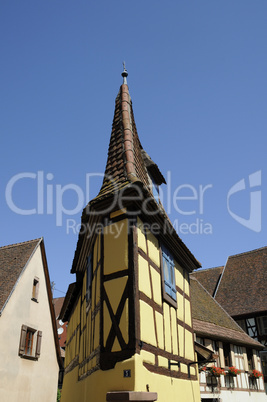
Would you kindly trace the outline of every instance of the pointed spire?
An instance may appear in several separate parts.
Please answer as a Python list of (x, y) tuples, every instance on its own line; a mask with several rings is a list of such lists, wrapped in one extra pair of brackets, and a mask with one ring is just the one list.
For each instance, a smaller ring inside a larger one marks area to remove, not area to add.
[(122, 75), (123, 79), (123, 84), (126, 84), (127, 86), (127, 79), (128, 73), (126, 69), (125, 62), (123, 62), (123, 66), (124, 70), (121, 75)]

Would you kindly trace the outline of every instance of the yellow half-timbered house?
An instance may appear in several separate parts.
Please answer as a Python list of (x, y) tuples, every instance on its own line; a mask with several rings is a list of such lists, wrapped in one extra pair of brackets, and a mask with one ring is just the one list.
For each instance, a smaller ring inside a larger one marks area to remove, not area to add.
[(62, 392), (62, 402), (85, 401), (97, 402), (112, 401), (125, 401), (200, 402), (200, 395), (192, 324), (189, 273), (201, 266), (178, 236), (170, 222), (161, 204), (158, 194), (158, 188), (165, 180), (158, 167), (142, 148), (135, 125), (131, 100), (126, 79), (128, 72), (124, 69), (123, 82), (116, 100), (114, 117), (104, 181), (98, 196), (89, 203), (83, 212), (80, 232), (71, 272), (76, 275), (76, 281), (70, 285), (59, 317), (68, 322), (65, 364), (65, 374)]

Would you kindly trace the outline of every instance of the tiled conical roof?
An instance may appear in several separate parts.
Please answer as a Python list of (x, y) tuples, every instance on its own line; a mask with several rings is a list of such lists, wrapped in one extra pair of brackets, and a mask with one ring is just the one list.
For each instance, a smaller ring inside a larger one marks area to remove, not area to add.
[(107, 161), (103, 183), (99, 194), (94, 201), (119, 190), (125, 186), (138, 181), (144, 185), (149, 187), (149, 179), (148, 172), (150, 169), (157, 181), (157, 184), (165, 183), (165, 180), (159, 169), (143, 149), (137, 131), (135, 123), (131, 98), (129, 92), (128, 86), (124, 78), (124, 82), (121, 86), (115, 102), (115, 109)]
[[(160, 185), (166, 182), (158, 167), (144, 150), (140, 141), (135, 124), (132, 103), (126, 78), (128, 74), (125, 69), (122, 74), (123, 78), (123, 83), (116, 98), (114, 115), (104, 179), (99, 194), (84, 208), (81, 220), (81, 229), (71, 271), (73, 273), (77, 271), (78, 262), (85, 235), (85, 228), (96, 226), (101, 221), (101, 217), (112, 211), (115, 207), (120, 209), (129, 201), (130, 207), (139, 211), (141, 216), (143, 214), (150, 224), (155, 222), (158, 226), (161, 234), (174, 256), (178, 255), (177, 260), (190, 271), (199, 268), (200, 264), (188, 249), (175, 231), (160, 201), (153, 193), (153, 185)], [(90, 229), (86, 235), (88, 238), (92, 239), (94, 230)], [(120, 197), (125, 189), (126, 198)]]

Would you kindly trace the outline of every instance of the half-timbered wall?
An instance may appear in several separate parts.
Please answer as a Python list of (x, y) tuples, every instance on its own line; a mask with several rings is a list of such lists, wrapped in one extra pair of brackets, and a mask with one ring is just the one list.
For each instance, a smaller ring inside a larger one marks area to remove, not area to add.
[(92, 253), (92, 275), (91, 292), (89, 300), (86, 298), (87, 288), (87, 274), (86, 267), (84, 268), (84, 272), (81, 292), (72, 313), (71, 318), (68, 324), (67, 335), (66, 348), (65, 369), (66, 373), (72, 370), (77, 364), (79, 367), (78, 373), (79, 379), (89, 374), (98, 368), (99, 359), (98, 358), (99, 353), (100, 317), (100, 276), (101, 254), (101, 236), (98, 235), (90, 253)]
[[(189, 380), (197, 381), (196, 365), (192, 365), (190, 369), (190, 379), (188, 377), (188, 364), (196, 360), (194, 352), (194, 341), (192, 325), (190, 297), (189, 278), (187, 271), (175, 261), (175, 271), (176, 293), (177, 302), (175, 306), (164, 300), (164, 295), (162, 281), (162, 265), (161, 246), (158, 240), (147, 228), (139, 218), (137, 224), (138, 264), (139, 313), (140, 321), (140, 329), (139, 327), (141, 349), (140, 354), (142, 361), (142, 365), (150, 372), (160, 374), (159, 381), (164, 381), (163, 377), (175, 379), (187, 379), (183, 382), (190, 384)], [(181, 397), (187, 385), (179, 382), (180, 392)], [(169, 367), (169, 361), (176, 364)], [(188, 394), (188, 398), (193, 396)], [(179, 361), (180, 367), (177, 364)]]
[[(191, 379), (188, 378), (188, 364), (196, 360), (194, 355), (189, 283), (189, 278), (186, 270), (175, 262), (175, 277), (177, 301), (176, 308), (165, 301), (162, 286), (162, 267), (160, 243), (148, 230), (143, 230), (141, 221), (129, 218), (125, 210), (113, 212), (104, 222), (102, 233), (98, 235), (92, 249), (87, 252), (92, 253), (93, 267), (91, 298), (89, 304), (87, 298), (88, 283), (85, 266), (80, 295), (72, 312), (68, 327), (66, 354), (66, 372), (64, 380), (62, 402), (71, 401), (73, 397), (81, 401), (86, 401), (88, 397), (97, 402), (104, 401), (107, 391), (125, 390), (152, 391), (158, 393), (158, 402), (172, 400), (179, 391), (180, 400), (186, 402), (191, 399), (199, 402), (199, 387), (195, 363), (190, 367)], [(169, 361), (180, 364), (169, 367)]]

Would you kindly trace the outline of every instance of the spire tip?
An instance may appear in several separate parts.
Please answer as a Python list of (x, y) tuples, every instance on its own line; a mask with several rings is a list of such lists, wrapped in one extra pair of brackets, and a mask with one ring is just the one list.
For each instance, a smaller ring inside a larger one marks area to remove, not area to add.
[(121, 75), (122, 75), (123, 79), (123, 84), (127, 84), (127, 79), (128, 73), (126, 69), (125, 62), (123, 62), (123, 67), (124, 69)]

